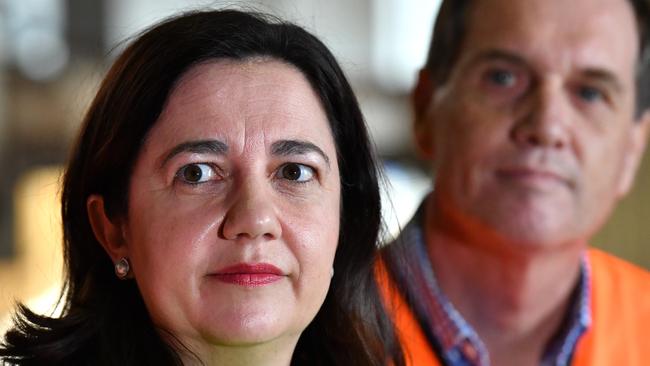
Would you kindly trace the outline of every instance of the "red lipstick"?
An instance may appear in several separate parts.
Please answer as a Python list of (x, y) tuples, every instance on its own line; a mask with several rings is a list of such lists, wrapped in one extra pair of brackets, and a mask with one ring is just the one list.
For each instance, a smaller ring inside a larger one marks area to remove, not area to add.
[(243, 286), (251, 286), (249, 287), (261, 286), (275, 282), (285, 277), (285, 274), (278, 268), (270, 264), (266, 263), (246, 264), (248, 263), (240, 263), (220, 269), (215, 272), (211, 276), (222, 282), (232, 284)]

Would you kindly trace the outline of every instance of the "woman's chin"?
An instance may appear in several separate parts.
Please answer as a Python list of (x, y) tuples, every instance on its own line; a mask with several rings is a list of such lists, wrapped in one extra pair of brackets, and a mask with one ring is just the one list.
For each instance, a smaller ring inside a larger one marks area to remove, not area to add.
[(274, 341), (283, 338), (294, 338), (297, 340), (303, 327), (292, 326), (288, 324), (287, 319), (283, 319), (276, 314), (271, 314), (263, 312), (255, 313), (246, 313), (234, 312), (226, 316), (220, 317), (211, 324), (208, 322), (203, 323), (201, 327), (201, 333), (203, 338), (209, 341), (209, 343), (227, 346), (253, 346)]

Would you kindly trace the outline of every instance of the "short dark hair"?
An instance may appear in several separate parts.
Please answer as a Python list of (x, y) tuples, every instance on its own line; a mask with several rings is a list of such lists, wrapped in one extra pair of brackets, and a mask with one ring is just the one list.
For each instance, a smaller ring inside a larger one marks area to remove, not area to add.
[(341, 182), (341, 205), (339, 241), (334, 263), (335, 274), (323, 306), (300, 338), (292, 360), (293, 365), (402, 365), (401, 349), (394, 335), (392, 325), (385, 315), (378, 289), (373, 276), (377, 238), (380, 226), (380, 201), (376, 164), (363, 117), (353, 92), (337, 62), (323, 43), (302, 28), (267, 15), (233, 10), (209, 10), (186, 13), (167, 20), (142, 33), (118, 58), (108, 72), (86, 115), (81, 132), (68, 164), (63, 183), (62, 202), (66, 279), (63, 315), (59, 318), (40, 317), (21, 306), (15, 329), (7, 333), (4, 347), (0, 352), (10, 361), (40, 361), (50, 364), (92, 360), (93, 364), (179, 364), (178, 348), (162, 341), (148, 315), (134, 281), (119, 281), (113, 273), (113, 264), (93, 234), (86, 207), (88, 196), (95, 194), (103, 196), (108, 217), (119, 217), (127, 212), (129, 182), (135, 161), (148, 132), (156, 122), (175, 83), (191, 67), (205, 61), (221, 59), (242, 60), (258, 57), (276, 59), (296, 67), (306, 78), (318, 96), (326, 113), (335, 142)]
[[(458, 59), (465, 35), (472, 0), (443, 0), (434, 27), (426, 64), (427, 69), (436, 85), (443, 85), (447, 82), (450, 73)], [(634, 11), (640, 41), (636, 75), (636, 106), (637, 116), (650, 107), (650, 5), (647, 0), (628, 0)]]

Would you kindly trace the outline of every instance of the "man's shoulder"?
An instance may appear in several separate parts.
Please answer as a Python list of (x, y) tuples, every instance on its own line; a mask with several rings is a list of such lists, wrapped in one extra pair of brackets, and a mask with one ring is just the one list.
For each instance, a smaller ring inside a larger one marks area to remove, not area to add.
[(608, 276), (613, 280), (623, 280), (632, 287), (642, 286), (640, 288), (650, 289), (650, 271), (649, 271), (627, 261), (605, 252), (601, 250), (592, 248), (588, 253), (590, 264), (595, 275), (599, 274)]
[(637, 314), (647, 316), (650, 320), (650, 272), (638, 266), (597, 249), (589, 249), (589, 257), (594, 295), (598, 298), (604, 299), (608, 302), (618, 302), (621, 306), (628, 307), (632, 306), (636, 308)]
[(647, 326), (650, 322), (650, 273), (638, 266), (596, 249), (590, 249), (588, 254), (591, 280), (591, 310), (592, 322), (589, 329), (578, 345), (574, 358), (574, 365), (650, 365), (650, 344), (648, 340), (649, 331)]

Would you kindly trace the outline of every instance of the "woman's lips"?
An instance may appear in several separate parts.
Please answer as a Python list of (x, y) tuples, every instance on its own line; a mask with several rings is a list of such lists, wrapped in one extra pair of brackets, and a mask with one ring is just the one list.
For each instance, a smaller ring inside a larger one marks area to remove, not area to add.
[(209, 275), (212, 277), (222, 282), (232, 284), (243, 286), (248, 286), (252, 287), (257, 286), (261, 286), (275, 282), (285, 277), (285, 275), (279, 268), (267, 263), (259, 263), (253, 264), (241, 263), (220, 269)]

